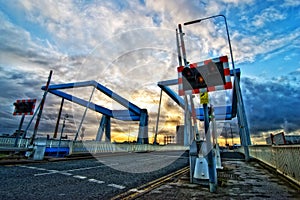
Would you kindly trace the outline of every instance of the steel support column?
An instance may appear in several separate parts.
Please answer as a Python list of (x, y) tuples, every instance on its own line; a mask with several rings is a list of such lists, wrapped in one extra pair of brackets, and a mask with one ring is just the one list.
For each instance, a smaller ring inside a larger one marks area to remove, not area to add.
[(139, 127), (139, 131), (137, 141), (138, 144), (149, 144), (148, 133), (148, 114), (147, 109), (142, 109), (140, 110), (141, 112)]

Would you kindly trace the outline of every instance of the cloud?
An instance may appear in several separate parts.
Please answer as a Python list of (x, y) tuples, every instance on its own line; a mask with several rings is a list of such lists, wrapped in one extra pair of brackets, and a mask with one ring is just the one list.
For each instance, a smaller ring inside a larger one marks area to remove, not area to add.
[(254, 16), (253, 22), (252, 24), (256, 27), (260, 28), (264, 26), (265, 24), (269, 22), (273, 22), (282, 20), (286, 18), (286, 15), (273, 7), (270, 7), (263, 10), (262, 10), (260, 14)]
[(299, 1), (289, 0), (284, 0), (284, 3), (281, 5), (284, 7), (296, 7), (300, 5), (300, 2)]
[(250, 123), (251, 133), (258, 134), (262, 132), (266, 132), (275, 131), (282, 128), (285, 124), (289, 124), (286, 130), (293, 132), (299, 129), (300, 108), (299, 107), (300, 104), (299, 97), (300, 92), (299, 87), (300, 78), (298, 73), (291, 73), (290, 75), (263, 81), (258, 79), (259, 78), (244, 77), (241, 84), (243, 88), (242, 91), (247, 112), (248, 120)]
[[(158, 81), (173, 79), (177, 78), (177, 51), (175, 41), (175, 29), (179, 23), (221, 13), (227, 13), (235, 60), (239, 63), (253, 62), (260, 58), (270, 59), (283, 52), (299, 47), (299, 28), (295, 28), (287, 33), (283, 30), (274, 32), (265, 25), (286, 20), (287, 12), (282, 12), (275, 7), (263, 8), (260, 12), (252, 0), (198, 1), (194, 0), (166, 1), (97, 1), (93, 2), (77, 1), (60, 2), (62, 1), (7, 1), (0, 12), (0, 83), (0, 88), (3, 92), (0, 98), (3, 103), (5, 112), (1, 117), (1, 131), (9, 132), (17, 127), (18, 123), (11, 115), (13, 101), (20, 98), (34, 98), (41, 99), (43, 92), (39, 88), (45, 84), (50, 70), (54, 71), (51, 83), (58, 83), (96, 80), (140, 107), (148, 109), (151, 127), (155, 125), (159, 96), (159, 89), (156, 85)], [(188, 60), (197, 62), (212, 57), (229, 54), (228, 44), (223, 19), (216, 18), (205, 22), (198, 26), (184, 27), (186, 44), (188, 51)], [(282, 77), (278, 77), (273, 80), (263, 82), (259, 79), (253, 81), (251, 77), (245, 77), (244, 82), (248, 84), (244, 86), (245, 97), (252, 127), (257, 131), (264, 130), (262, 124), (264, 120), (254, 111), (260, 106), (265, 113), (273, 111), (270, 106), (273, 102), (268, 106), (263, 104), (264, 94), (258, 94), (258, 99), (252, 98), (254, 88), (260, 88), (271, 101), (276, 98), (281, 100), (279, 89), (283, 89), (280, 85), (280, 81), (287, 80), (289, 84), (288, 89), (295, 90), (299, 70)], [(160, 130), (171, 133), (177, 123), (181, 121), (181, 109), (170, 100), (165, 98), (163, 105)], [(53, 132), (58, 110), (60, 99), (49, 94), (47, 99), (40, 130), (44, 133)], [(65, 132), (75, 132), (85, 109), (67, 102), (63, 112), (75, 112), (72, 118), (67, 120), (70, 127)], [(101, 116), (89, 110), (84, 124), (87, 128), (86, 136), (92, 138), (97, 130)], [(119, 107), (109, 99), (99, 94), (95, 94), (93, 100), (100, 104), (114, 108)], [(91, 89), (70, 90), (69, 92), (83, 98), (88, 99)], [(271, 126), (271, 130), (279, 127), (284, 122), (283, 118), (274, 119), (267, 116), (266, 124), (270, 122), (279, 122)], [(297, 128), (296, 123), (285, 114), (288, 126), (293, 130)], [(112, 125), (113, 130), (118, 130), (121, 126), (121, 121)], [(266, 87), (272, 88), (277, 95), (267, 91)], [(227, 103), (231, 100), (226, 98), (221, 100)], [(285, 5), (294, 6), (289, 0)], [(283, 95), (295, 95), (285, 91)], [(224, 94), (215, 94), (224, 98)], [(289, 62), (289, 55), (285, 58)], [(240, 17), (241, 21), (236, 19)]]

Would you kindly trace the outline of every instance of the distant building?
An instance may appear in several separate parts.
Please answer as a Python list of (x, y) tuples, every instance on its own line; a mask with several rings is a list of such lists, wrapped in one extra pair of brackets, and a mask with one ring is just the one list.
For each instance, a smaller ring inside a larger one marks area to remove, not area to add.
[(273, 135), (274, 134), (270, 134), (270, 137), (266, 138), (266, 142), (267, 144), (282, 145), (296, 144), (300, 144), (300, 135), (285, 135), (284, 132), (280, 132), (280, 133)]
[(164, 136), (164, 145), (171, 144), (175, 144), (175, 136), (171, 135), (166, 135), (168, 136)]
[(180, 145), (184, 145), (184, 125), (177, 125), (176, 128), (176, 144)]

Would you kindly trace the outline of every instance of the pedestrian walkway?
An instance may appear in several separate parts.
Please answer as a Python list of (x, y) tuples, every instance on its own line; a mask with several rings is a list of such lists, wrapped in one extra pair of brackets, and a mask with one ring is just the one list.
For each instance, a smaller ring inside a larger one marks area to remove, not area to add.
[(280, 176), (273, 173), (254, 161), (247, 163), (239, 160), (223, 161), (224, 170), (218, 171), (218, 177), (219, 185), (216, 193), (210, 193), (208, 186), (192, 184), (189, 183), (188, 173), (173, 181), (165, 184), (137, 198), (138, 199), (165, 199), (163, 200), (172, 199), (245, 199), (300, 199), (300, 190), (289, 183)]

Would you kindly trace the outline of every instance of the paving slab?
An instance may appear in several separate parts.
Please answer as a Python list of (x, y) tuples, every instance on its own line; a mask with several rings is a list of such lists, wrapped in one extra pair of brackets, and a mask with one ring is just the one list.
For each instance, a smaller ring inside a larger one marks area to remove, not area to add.
[(216, 193), (210, 193), (207, 185), (190, 184), (189, 181), (188, 172), (178, 179), (163, 185), (137, 198), (138, 199), (162, 199), (166, 200), (171, 199), (281, 199), (300, 199), (300, 191), (298, 187), (293, 186), (279, 175), (270, 171), (255, 161), (250, 162), (246, 162), (238, 160), (228, 160), (223, 162), (224, 169), (219, 171), (218, 172), (218, 178), (219, 184)]

